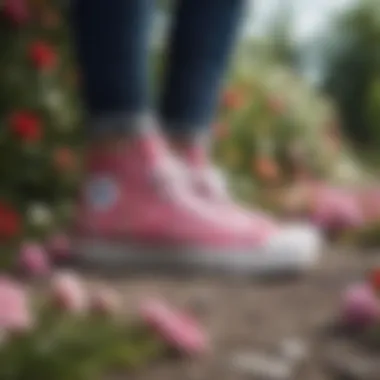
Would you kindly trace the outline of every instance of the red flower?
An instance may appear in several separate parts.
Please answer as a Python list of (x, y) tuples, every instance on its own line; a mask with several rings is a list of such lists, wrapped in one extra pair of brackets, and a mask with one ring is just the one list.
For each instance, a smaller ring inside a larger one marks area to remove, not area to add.
[(268, 99), (268, 107), (271, 112), (276, 115), (280, 115), (284, 113), (286, 110), (287, 105), (286, 104), (284, 100), (281, 98), (275, 96)]
[(223, 122), (216, 122), (213, 126), (213, 132), (217, 139), (222, 139), (227, 137), (229, 133), (229, 129), (227, 124)]
[(41, 23), (45, 28), (49, 29), (49, 30), (58, 28), (60, 25), (61, 20), (59, 14), (52, 9), (47, 9), (46, 11), (41, 14)]
[(279, 172), (279, 168), (276, 162), (272, 159), (268, 157), (259, 157), (255, 159), (254, 158), (253, 165), (254, 173), (256, 173), (262, 180), (266, 180), (271, 181), (275, 180), (279, 177), (280, 173)]
[(10, 239), (16, 236), (20, 232), (20, 228), (21, 222), (19, 214), (10, 206), (4, 203), (0, 203), (0, 240), (5, 240)]
[(38, 69), (43, 71), (52, 69), (56, 66), (57, 62), (57, 55), (53, 47), (43, 41), (35, 41), (30, 45), (29, 50), (29, 54), (30, 58), (33, 63)]
[(33, 142), (37, 141), (41, 139), (42, 132), (42, 128), (41, 121), (36, 115), (30, 112), (26, 111), (20, 111), (12, 114), (9, 120), (10, 126), (12, 130), (21, 140), (29, 142)]
[(57, 149), (54, 153), (54, 161), (57, 167), (62, 170), (69, 170), (73, 168), (75, 166), (76, 162), (76, 157), (71, 149), (66, 147), (62, 147)]
[(3, 11), (6, 17), (13, 23), (19, 25), (24, 24), (29, 18), (29, 14), (25, 0), (4, 0), (3, 7)]
[(241, 108), (244, 104), (245, 99), (241, 91), (235, 90), (237, 89), (229, 89), (224, 92), (223, 96), (222, 101), (223, 106), (228, 109), (235, 110)]
[(378, 269), (373, 270), (370, 275), (370, 280), (369, 278), (372, 288), (377, 292), (379, 292), (380, 290), (380, 268), (376, 268)]

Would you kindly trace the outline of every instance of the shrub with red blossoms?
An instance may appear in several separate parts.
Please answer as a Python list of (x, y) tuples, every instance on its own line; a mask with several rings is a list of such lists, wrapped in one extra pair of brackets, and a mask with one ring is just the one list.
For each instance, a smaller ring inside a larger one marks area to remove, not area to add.
[(16, 237), (20, 234), (21, 230), (21, 218), (17, 211), (13, 207), (8, 204), (4, 203), (0, 203), (0, 243), (12, 239)]
[(35, 142), (40, 140), (42, 136), (42, 124), (41, 120), (38, 116), (31, 112), (25, 111), (16, 111), (10, 115), (9, 120), (9, 125), (11, 130), (15, 135), (18, 138), (22, 141), (29, 142)]
[[(0, 74), (1, 91), (0, 110), (1, 137), (0, 142), (0, 247), (1, 253), (0, 268), (15, 263), (25, 272), (48, 272), (48, 265), (37, 250), (24, 248), (30, 242), (45, 245), (50, 255), (50, 235), (65, 230), (72, 217), (73, 204), (80, 176), (78, 175), (79, 159), (78, 152), (82, 149), (81, 129), (81, 114), (75, 83), (67, 78), (73, 78), (76, 72), (69, 47), (69, 35), (59, 1), (2, 0), (0, 4), (0, 33), (3, 50)], [(20, 249), (22, 258), (18, 259)], [(67, 257), (69, 253), (65, 247)]]
[(42, 71), (50, 70), (56, 67), (58, 58), (57, 54), (52, 46), (47, 43), (43, 41), (34, 41), (29, 47), (29, 56), (34, 66), (38, 69)]

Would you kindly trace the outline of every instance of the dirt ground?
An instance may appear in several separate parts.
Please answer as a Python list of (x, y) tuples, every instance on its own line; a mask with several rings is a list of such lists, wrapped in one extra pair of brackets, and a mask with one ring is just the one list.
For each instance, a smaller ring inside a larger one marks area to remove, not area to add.
[[(152, 276), (117, 278), (111, 280), (114, 286), (122, 292), (125, 302), (125, 307), (133, 311), (141, 299), (147, 296), (161, 296), (174, 304), (194, 311), (212, 337), (214, 352), (207, 357), (193, 360), (174, 360), (161, 362), (142, 372), (124, 377), (130, 380), (200, 380), (281, 379), (281, 377), (260, 376), (253, 370), (247, 372), (233, 365), (234, 359), (242, 353), (254, 355), (265, 353), (275, 359), (282, 358), (279, 348), (284, 341), (295, 340), (302, 344), (306, 350), (306, 358), (301, 366), (297, 366), (291, 376), (283, 379), (296, 380), (326, 380), (350, 377), (338, 377), (336, 373), (338, 365), (332, 358), (337, 356), (337, 361), (352, 362), (346, 351), (355, 353), (350, 345), (326, 332), (327, 327), (336, 319), (341, 293), (346, 285), (362, 278), (367, 269), (380, 260), (377, 252), (367, 253), (348, 252), (345, 248), (331, 252), (326, 252), (320, 266), (312, 273), (304, 277), (260, 283), (245, 279), (201, 278), (175, 278), (168, 276)], [(350, 376), (356, 380), (380, 379), (380, 368), (372, 378), (362, 374)], [(111, 281), (104, 277), (88, 276), (88, 284)], [(358, 367), (366, 365), (362, 363)]]

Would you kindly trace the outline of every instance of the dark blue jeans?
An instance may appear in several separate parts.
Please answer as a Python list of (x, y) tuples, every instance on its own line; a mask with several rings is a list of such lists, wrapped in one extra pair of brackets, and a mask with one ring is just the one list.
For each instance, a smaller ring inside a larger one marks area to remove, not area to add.
[[(129, 116), (144, 114), (154, 108), (150, 93), (149, 72), (149, 41), (151, 20), (155, 5), (153, 0), (73, 0), (72, 19), (74, 34), (83, 83), (83, 95), (91, 118), (127, 120)], [(158, 102), (158, 113), (163, 122), (163, 128), (169, 134), (193, 134), (203, 130), (211, 123), (218, 101), (218, 96), (223, 77), (242, 13), (244, 0), (177, 0), (167, 57), (168, 58), (161, 98)], [(107, 128), (127, 128), (128, 123), (109, 123)]]

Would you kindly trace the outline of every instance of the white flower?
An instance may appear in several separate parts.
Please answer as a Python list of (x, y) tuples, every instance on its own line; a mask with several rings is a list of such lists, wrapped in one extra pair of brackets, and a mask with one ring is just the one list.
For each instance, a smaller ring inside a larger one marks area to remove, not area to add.
[(32, 225), (37, 226), (45, 226), (49, 225), (52, 221), (53, 217), (52, 213), (49, 208), (45, 205), (41, 203), (37, 203), (30, 206), (27, 212), (27, 215), (28, 219)]
[(49, 106), (53, 109), (59, 109), (64, 102), (62, 98), (62, 94), (61, 91), (54, 89), (48, 92), (46, 96), (46, 101), (48, 105)]
[(275, 144), (274, 142), (271, 138), (267, 137), (263, 137), (258, 139), (257, 139), (256, 143), (257, 145), (257, 149), (258, 149), (260, 153), (267, 154), (271, 154), (274, 152), (275, 148)]
[(337, 164), (335, 171), (335, 175), (336, 179), (342, 181), (350, 183), (355, 183), (355, 182), (358, 178), (360, 173), (355, 163), (349, 159), (345, 157)]

